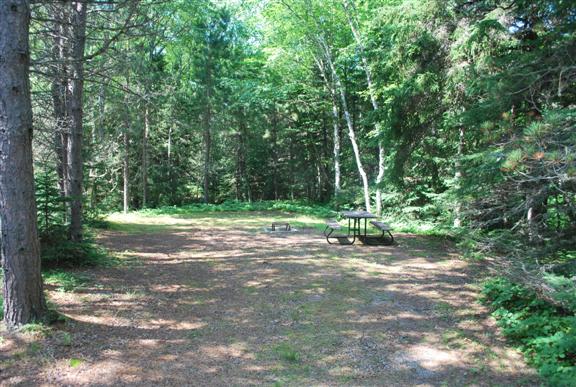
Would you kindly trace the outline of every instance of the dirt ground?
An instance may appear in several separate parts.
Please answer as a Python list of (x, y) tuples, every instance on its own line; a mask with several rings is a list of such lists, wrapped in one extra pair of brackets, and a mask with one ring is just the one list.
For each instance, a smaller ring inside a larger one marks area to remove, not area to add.
[[(430, 237), (398, 234), (395, 246), (328, 245), (317, 228), (301, 228), (306, 221), (287, 214), (264, 213), (248, 215), (201, 215), (192, 217), (118, 218), (119, 229), (103, 231), (98, 240), (126, 263), (116, 267), (87, 269), (76, 272), (90, 279), (85, 286), (68, 293), (49, 286), (49, 299), (68, 320), (50, 329), (40, 328), (27, 333), (9, 334), (3, 331), (0, 343), (0, 385), (89, 385), (93, 386), (160, 385), (386, 385), (451, 386), (474, 385), (540, 385), (538, 377), (524, 364), (520, 355), (506, 346), (484, 308), (477, 303), (478, 277), (470, 263), (460, 260), (451, 244)], [(263, 227), (274, 219), (293, 221), (300, 225), (297, 232), (278, 234), (265, 233)]]

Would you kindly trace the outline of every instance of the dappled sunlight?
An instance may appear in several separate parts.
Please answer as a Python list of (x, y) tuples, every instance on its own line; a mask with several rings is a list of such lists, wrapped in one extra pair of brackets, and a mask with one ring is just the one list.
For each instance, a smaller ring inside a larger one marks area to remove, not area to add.
[[(145, 217), (130, 214), (113, 216), (114, 221), (145, 225), (137, 232), (103, 230), (98, 240), (114, 252), (130, 258), (129, 265), (106, 269), (87, 269), (94, 282), (72, 293), (50, 291), (50, 297), (69, 319), (64, 328), (70, 334), (70, 346), (58, 346), (56, 339), (46, 339), (54, 360), (36, 364), (39, 373), (59, 384), (77, 384), (85, 380), (98, 380), (103, 386), (124, 383), (147, 384), (163, 383), (186, 384), (193, 380), (200, 384), (272, 384), (278, 380), (294, 380), (301, 384), (381, 384), (384, 379), (393, 384), (405, 380), (432, 385), (473, 383), (477, 376), (468, 372), (480, 361), (488, 365), (481, 371), (496, 383), (505, 384), (520, 377), (532, 377), (515, 352), (505, 348), (481, 306), (474, 302), (477, 294), (467, 262), (455, 259), (455, 252), (412, 235), (407, 245), (400, 236), (397, 246), (328, 245), (318, 230), (305, 228), (291, 234), (271, 235), (257, 228), (278, 219), (293, 221), (289, 215), (252, 214), (246, 219), (236, 215), (208, 215), (185, 217)], [(82, 359), (82, 364), (70, 367), (70, 358)], [(4, 343), (12, 354), (20, 345)], [(210, 222), (217, 224), (225, 231), (210, 229)], [(152, 223), (159, 227), (153, 231), (145, 228)], [(167, 226), (187, 227), (175, 229), (161, 229)]]

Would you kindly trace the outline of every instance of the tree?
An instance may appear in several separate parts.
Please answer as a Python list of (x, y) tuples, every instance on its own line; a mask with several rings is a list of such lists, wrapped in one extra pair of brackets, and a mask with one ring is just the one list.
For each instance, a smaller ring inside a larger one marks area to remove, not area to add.
[(29, 81), (29, 23), (30, 17), (29, 2), (23, 0), (0, 3), (0, 76), (0, 164), (0, 215), (2, 267), (4, 275), (3, 291), (4, 295), (4, 319), (9, 330), (44, 317), (46, 308), (42, 287), (42, 279), (40, 269), (40, 249), (37, 228), (37, 216), (34, 189), (32, 154), (32, 111)]
[[(343, 4), (348, 22), (358, 48), (366, 78), (369, 97), (374, 111), (378, 113), (379, 106), (375, 92), (368, 60), (366, 56), (364, 45), (360, 34), (359, 25), (356, 13), (356, 9), (353, 4), (351, 4), (349, 0), (343, 0)], [(382, 213), (382, 190), (381, 185), (384, 179), (385, 171), (385, 149), (382, 140), (378, 140), (378, 173), (375, 180), (376, 192), (376, 212), (379, 217)], [(376, 120), (375, 127), (375, 135), (380, 137), (382, 136), (380, 123)]]

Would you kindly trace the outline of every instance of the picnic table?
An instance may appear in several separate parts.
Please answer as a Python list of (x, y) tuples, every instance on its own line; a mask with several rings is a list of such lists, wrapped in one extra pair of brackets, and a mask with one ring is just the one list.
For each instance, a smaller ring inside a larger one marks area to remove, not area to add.
[[(329, 239), (337, 239), (340, 244), (354, 244), (357, 238), (361, 240), (365, 244), (391, 244), (395, 241), (392, 235), (390, 226), (382, 222), (374, 220), (370, 221), (373, 226), (382, 232), (382, 235), (377, 237), (373, 236), (369, 237), (367, 234), (367, 227), (368, 219), (376, 219), (378, 216), (367, 211), (359, 210), (355, 211), (345, 211), (340, 214), (343, 218), (348, 219), (348, 230), (347, 235), (334, 236), (333, 232), (342, 228), (336, 220), (329, 220), (326, 225), (324, 235), (329, 243), (333, 243)], [(364, 225), (362, 229), (362, 220), (364, 220)], [(353, 240), (349, 240), (351, 236)]]
[[(365, 239), (367, 234), (367, 219), (374, 219), (379, 217), (367, 211), (363, 211), (345, 211), (341, 213), (342, 217), (348, 220), (348, 236), (353, 235), (353, 244), (356, 239), (356, 237)], [(364, 221), (364, 231), (362, 234), (361, 224), (362, 218)]]

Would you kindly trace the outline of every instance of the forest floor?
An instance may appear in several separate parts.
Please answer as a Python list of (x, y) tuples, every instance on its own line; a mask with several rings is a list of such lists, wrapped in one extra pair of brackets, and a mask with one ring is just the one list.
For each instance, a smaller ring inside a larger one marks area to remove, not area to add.
[[(112, 218), (114, 228), (100, 232), (98, 240), (122, 261), (118, 266), (77, 270), (72, 273), (83, 280), (81, 285), (67, 289), (49, 284), (49, 299), (67, 319), (54, 328), (37, 327), (20, 334), (2, 333), (0, 344), (0, 385), (97, 385), (102, 386), (137, 385), (410, 385), (433, 386), (490, 385), (540, 385), (538, 377), (524, 363), (519, 353), (507, 347), (484, 308), (477, 303), (479, 278), (475, 266), (461, 259), (451, 243), (433, 237), (399, 234), (395, 246), (328, 245), (319, 230), (321, 220), (296, 215), (269, 213), (219, 213), (164, 216), (119, 215)], [(297, 232), (272, 235), (262, 229), (273, 220), (286, 220), (297, 226)]]

